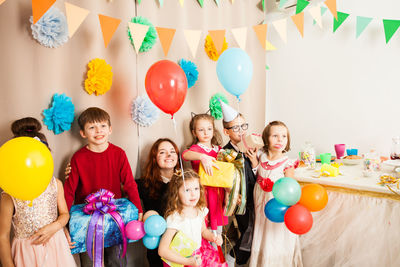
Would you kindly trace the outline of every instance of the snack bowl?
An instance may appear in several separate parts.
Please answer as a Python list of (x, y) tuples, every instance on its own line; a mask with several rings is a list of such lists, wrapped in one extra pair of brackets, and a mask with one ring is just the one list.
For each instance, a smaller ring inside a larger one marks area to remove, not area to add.
[(357, 165), (362, 163), (363, 161), (362, 157), (361, 159), (351, 159), (343, 158), (342, 161), (343, 164), (348, 165)]

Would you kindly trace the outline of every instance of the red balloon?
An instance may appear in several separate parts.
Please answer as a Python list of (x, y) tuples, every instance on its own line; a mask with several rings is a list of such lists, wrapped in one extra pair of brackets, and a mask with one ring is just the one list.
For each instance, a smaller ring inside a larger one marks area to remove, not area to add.
[(152, 65), (147, 72), (145, 80), (145, 85), (146, 91), (151, 101), (160, 109), (171, 116), (180, 109), (185, 99), (188, 87), (186, 75), (181, 67), (177, 64), (168, 60), (161, 60)]
[(307, 233), (311, 228), (313, 223), (313, 218), (309, 210), (300, 204), (296, 204), (292, 206), (286, 211), (284, 218), (284, 221), (287, 228), (292, 232), (299, 235)]

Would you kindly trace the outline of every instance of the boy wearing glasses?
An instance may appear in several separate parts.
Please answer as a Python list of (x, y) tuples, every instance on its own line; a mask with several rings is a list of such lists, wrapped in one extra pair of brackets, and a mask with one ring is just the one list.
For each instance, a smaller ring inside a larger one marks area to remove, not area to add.
[[(234, 256), (236, 256), (236, 266), (245, 265), (250, 257), (251, 246), (254, 224), (254, 209), (253, 192), (256, 181), (256, 173), (258, 164), (257, 155), (257, 149), (249, 150), (243, 155), (245, 160), (244, 163), (244, 171), (246, 182), (246, 191), (247, 197), (245, 214), (241, 215), (235, 215), (240, 233), (240, 237), (233, 248), (226, 257), (227, 262), (229, 267), (235, 266), (235, 260)], [(222, 148), (227, 149), (233, 149), (240, 154), (239, 148), (236, 146), (246, 134), (248, 128), (248, 124), (243, 115), (239, 113), (231, 107), (221, 101), (221, 106), (223, 114), (223, 131), (225, 135), (229, 136), (230, 141)]]

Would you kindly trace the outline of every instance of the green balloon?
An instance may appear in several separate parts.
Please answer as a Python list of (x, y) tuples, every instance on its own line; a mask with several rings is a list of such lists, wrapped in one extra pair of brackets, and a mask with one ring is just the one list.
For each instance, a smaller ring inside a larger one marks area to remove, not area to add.
[(295, 179), (287, 177), (283, 177), (285, 178), (281, 178), (275, 182), (272, 191), (273, 195), (278, 202), (282, 204), (287, 206), (291, 206), (295, 204), (300, 200), (301, 194), (301, 188), (299, 184)]

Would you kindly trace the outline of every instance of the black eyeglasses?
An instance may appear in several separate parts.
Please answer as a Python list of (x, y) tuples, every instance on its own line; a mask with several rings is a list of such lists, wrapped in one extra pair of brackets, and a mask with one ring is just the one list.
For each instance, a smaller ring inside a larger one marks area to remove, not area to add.
[(248, 129), (248, 123), (245, 123), (241, 125), (236, 125), (229, 127), (225, 128), (228, 129), (232, 129), (233, 132), (238, 132), (240, 128), (244, 131)]

